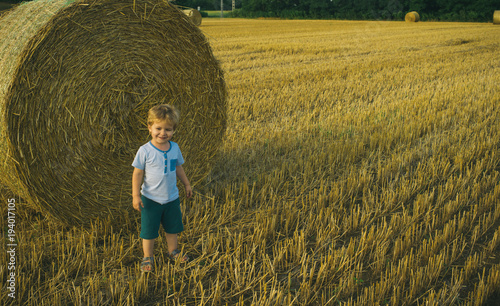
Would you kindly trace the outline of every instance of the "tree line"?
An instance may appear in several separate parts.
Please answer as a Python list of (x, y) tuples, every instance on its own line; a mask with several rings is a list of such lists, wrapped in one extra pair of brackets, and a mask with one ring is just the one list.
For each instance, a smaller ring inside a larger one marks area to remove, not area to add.
[[(236, 10), (231, 13), (233, 17), (255, 18), (260, 17), (274, 17), (292, 19), (343, 19), (366, 20), (403, 20), (408, 11), (417, 11), (423, 21), (427, 20), (448, 21), (472, 21), (487, 22), (492, 20), (494, 11), (500, 9), (499, 0), (378, 0), (235, 0)], [(170, 0), (173, 4), (200, 9), (201, 11), (214, 10), (221, 10), (221, 3), (224, 10), (232, 10), (232, 0), (211, 0)], [(24, 0), (0, 0), (0, 2), (15, 3), (20, 3)]]
[[(500, 10), (500, 3), (496, 0), (373, 0), (236, 0), (236, 9), (232, 15), (236, 17), (273, 17), (295, 19), (335, 19), (390, 20), (403, 20), (408, 11), (417, 11), (423, 21), (427, 20), (450, 21), (491, 21), (495, 10)], [(201, 10), (221, 10), (221, 0), (175, 0), (175, 4), (196, 8), (200, 7)], [(223, 0), (224, 10), (232, 10), (232, 0)]]

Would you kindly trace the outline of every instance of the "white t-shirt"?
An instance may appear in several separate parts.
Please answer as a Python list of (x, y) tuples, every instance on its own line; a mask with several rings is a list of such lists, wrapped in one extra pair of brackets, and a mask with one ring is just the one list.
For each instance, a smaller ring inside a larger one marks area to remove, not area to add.
[(147, 143), (140, 147), (131, 166), (145, 171), (144, 176), (144, 180), (141, 189), (141, 194), (150, 199), (161, 204), (165, 204), (179, 198), (179, 191), (176, 184), (177, 180), (176, 175), (176, 166), (182, 165), (184, 162), (179, 146), (174, 142), (170, 141), (170, 149), (167, 151), (163, 151), (157, 148), (150, 142)]

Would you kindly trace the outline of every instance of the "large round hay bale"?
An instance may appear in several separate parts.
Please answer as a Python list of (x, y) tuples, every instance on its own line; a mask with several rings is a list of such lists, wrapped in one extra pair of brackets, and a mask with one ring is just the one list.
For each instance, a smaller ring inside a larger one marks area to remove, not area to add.
[(84, 1), (52, 0), (39, 0), (18, 5), (0, 20), (0, 138), (0, 183), (43, 212), (68, 224), (86, 224), (99, 217), (122, 221), (132, 209), (131, 198), (131, 163), (139, 146), (148, 141), (147, 112), (151, 106), (163, 103), (173, 104), (181, 111), (181, 121), (173, 140), (179, 143), (186, 161), (184, 166), (193, 186), (208, 173), (211, 160), (220, 146), (226, 125), (226, 89), (222, 71), (201, 31), (191, 23), (183, 13), (163, 0), (88, 0)]
[(500, 24), (500, 10), (496, 10), (495, 12), (494, 10), (493, 20), (493, 24)]
[(198, 10), (194, 9), (184, 9), (183, 12), (195, 26), (200, 26), (202, 21), (202, 16), (200, 12)]
[(412, 11), (412, 12), (407, 13), (405, 17), (405, 21), (408, 22), (418, 22), (420, 20), (420, 16), (419, 15), (416, 11)]

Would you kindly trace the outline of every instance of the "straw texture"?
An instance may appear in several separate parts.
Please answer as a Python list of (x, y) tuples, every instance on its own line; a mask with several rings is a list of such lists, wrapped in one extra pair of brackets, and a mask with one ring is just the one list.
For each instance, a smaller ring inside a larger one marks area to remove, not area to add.
[(199, 26), (201, 25), (202, 19), (201, 13), (198, 10), (194, 9), (190, 8), (192, 9), (184, 9), (183, 12), (189, 19), (194, 25)]
[(416, 22), (420, 21), (420, 17), (418, 13), (416, 11), (412, 11), (412, 12), (407, 13), (405, 17), (405, 21), (408, 22)]
[(496, 10), (495, 12), (494, 10), (493, 20), (493, 24), (500, 24), (500, 10)]
[(181, 121), (173, 140), (178, 142), (186, 160), (185, 170), (193, 185), (204, 177), (210, 169), (210, 161), (220, 146), (226, 125), (226, 89), (222, 71), (203, 35), (182, 12), (162, 0), (93, 1), (39, 0), (18, 6), (0, 20), (0, 56), (2, 60), (0, 67), (0, 151), (2, 158), (0, 173), (0, 183), (24, 198), (26, 202), (60, 221), (70, 224), (87, 224), (95, 218), (108, 218), (122, 222), (131, 211), (131, 163), (138, 147), (149, 140), (146, 123), (147, 111), (151, 106), (161, 103), (171, 103), (181, 111)]

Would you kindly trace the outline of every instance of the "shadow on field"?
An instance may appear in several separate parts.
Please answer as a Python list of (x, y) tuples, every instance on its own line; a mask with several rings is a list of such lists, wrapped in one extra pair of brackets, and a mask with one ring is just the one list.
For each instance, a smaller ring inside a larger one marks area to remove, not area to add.
[(274, 172), (279, 172), (288, 173), (289, 175), (302, 174), (301, 162), (308, 157), (303, 155), (309, 151), (302, 149), (302, 141), (292, 142), (283, 141), (280, 137), (271, 137), (243, 145), (231, 151), (224, 152), (221, 150), (215, 159), (213, 167), (207, 179), (208, 184), (216, 183), (222, 185), (246, 181), (250, 183), (258, 182), (264, 177), (268, 176)]

